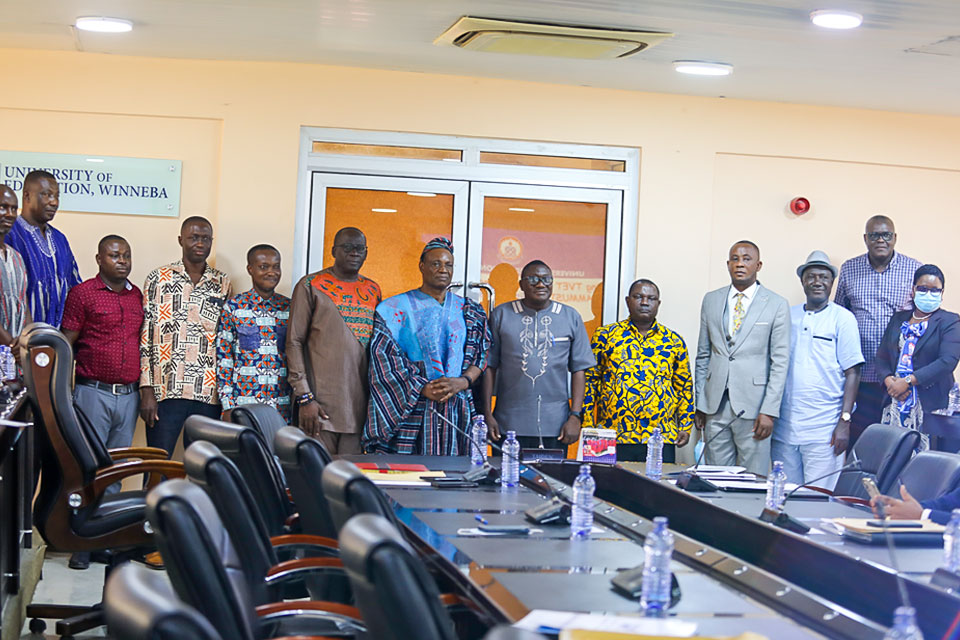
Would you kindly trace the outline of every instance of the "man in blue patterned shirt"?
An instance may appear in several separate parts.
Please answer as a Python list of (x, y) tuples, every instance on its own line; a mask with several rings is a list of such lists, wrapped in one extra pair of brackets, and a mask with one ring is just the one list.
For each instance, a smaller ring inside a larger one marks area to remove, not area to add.
[(848, 450), (867, 426), (880, 422), (883, 396), (883, 390), (875, 369), (875, 358), (882, 336), (893, 313), (910, 307), (914, 272), (921, 266), (920, 262), (894, 250), (897, 238), (893, 221), (885, 215), (875, 215), (867, 221), (863, 238), (868, 252), (848, 260), (842, 264), (837, 282), (835, 302), (853, 312), (858, 324), (862, 353), (865, 360), (861, 374), (856, 402), (856, 409), (852, 416)]
[(247, 255), (247, 271), (251, 276), (253, 288), (233, 298), (223, 305), (217, 339), (217, 387), (226, 420), (232, 409), (239, 405), (257, 403), (267, 404), (276, 408), (289, 424), (290, 418), (290, 387), (287, 381), (285, 347), (290, 305), (290, 299), (274, 291), (281, 278), (281, 257), (279, 251), (270, 245), (260, 244), (251, 248)]

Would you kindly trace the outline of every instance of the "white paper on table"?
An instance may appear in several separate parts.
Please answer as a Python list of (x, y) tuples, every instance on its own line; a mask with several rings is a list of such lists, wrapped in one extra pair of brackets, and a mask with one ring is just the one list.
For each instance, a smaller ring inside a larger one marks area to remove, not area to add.
[(382, 479), (379, 479), (368, 476), (376, 486), (394, 487), (427, 487), (431, 486), (428, 481), (416, 480), (390, 480), (386, 478)]
[(766, 492), (766, 483), (762, 481), (748, 481), (726, 480), (710, 480), (715, 484), (722, 489), (742, 491), (761, 492)]
[(746, 467), (740, 466), (708, 465), (700, 465), (693, 469), (700, 474), (741, 474), (746, 471)]
[(672, 637), (692, 637), (697, 629), (696, 623), (672, 619), (647, 618), (636, 616), (626, 616), (591, 614), (583, 614), (561, 611), (541, 610), (535, 609), (514, 625), (514, 627), (533, 631), (556, 633), (564, 629), (572, 629), (626, 633)]

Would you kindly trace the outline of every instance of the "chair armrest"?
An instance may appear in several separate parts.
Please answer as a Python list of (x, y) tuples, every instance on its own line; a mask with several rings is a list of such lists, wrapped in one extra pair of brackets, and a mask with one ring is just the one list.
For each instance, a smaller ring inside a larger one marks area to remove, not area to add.
[(324, 574), (345, 575), (345, 570), (341, 559), (328, 557), (310, 557), (289, 560), (278, 563), (269, 569), (264, 582), (269, 585), (275, 585), (296, 579), (302, 578), (309, 574)]
[(286, 534), (271, 537), (270, 541), (273, 547), (277, 549), (300, 549), (322, 553), (326, 555), (339, 555), (338, 541), (325, 537), (307, 534)]
[(847, 504), (857, 506), (864, 506), (869, 507), (871, 501), (860, 498), (849, 496), (833, 496), (833, 500)]
[(366, 627), (362, 619), (360, 611), (354, 607), (335, 602), (299, 600), (291, 602), (270, 603), (256, 607), (256, 612), (259, 618), (262, 637), (274, 637), (283, 633), (286, 629), (324, 634), (334, 633), (341, 637), (346, 633), (353, 637), (362, 636), (366, 633)]
[(130, 458), (165, 460), (169, 459), (169, 454), (163, 448), (149, 447), (127, 447), (123, 448), (114, 448), (109, 450), (110, 455), (113, 460), (118, 460)]
[(160, 476), (171, 478), (182, 478), (186, 475), (182, 463), (164, 460), (134, 460), (115, 464), (100, 470), (96, 474), (93, 482), (83, 487), (79, 492), (82, 498), (81, 507), (89, 504), (101, 496), (107, 487), (127, 477), (148, 473), (157, 475), (156, 479), (152, 478), (144, 490), (148, 490), (159, 483)]

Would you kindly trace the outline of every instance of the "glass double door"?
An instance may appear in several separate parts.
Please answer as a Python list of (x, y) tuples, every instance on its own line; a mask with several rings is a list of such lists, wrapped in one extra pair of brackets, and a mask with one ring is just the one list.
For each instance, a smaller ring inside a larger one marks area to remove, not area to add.
[(423, 245), (433, 237), (444, 236), (453, 241), (455, 262), (452, 289), (481, 303), (489, 311), (493, 305), (518, 298), (521, 267), (533, 260), (541, 260), (550, 266), (554, 274), (553, 299), (578, 309), (590, 333), (601, 323), (616, 320), (619, 303), (622, 192), (617, 190), (335, 174), (314, 172), (307, 252), (308, 273), (331, 265), (333, 237), (343, 227), (359, 227), (367, 237), (368, 253), (362, 272), (380, 283), (384, 298), (420, 286), (418, 263)]

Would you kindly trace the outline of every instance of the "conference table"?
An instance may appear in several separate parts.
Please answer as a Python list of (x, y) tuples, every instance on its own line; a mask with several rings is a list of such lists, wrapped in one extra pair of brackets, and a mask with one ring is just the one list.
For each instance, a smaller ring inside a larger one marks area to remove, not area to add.
[[(568, 499), (572, 494), (569, 485), (539, 475), (532, 467), (524, 467), (520, 487), (505, 489), (495, 485), (461, 489), (426, 487), (382, 486), (418, 549), (453, 582), (458, 583), (491, 623), (516, 622), (535, 609), (639, 616), (639, 602), (611, 590), (611, 579), (619, 573), (643, 563), (643, 536), (652, 529), (652, 518), (602, 499), (599, 480), (594, 532), (589, 539), (571, 540), (569, 525), (532, 525), (525, 520), (524, 509), (542, 504), (552, 493), (547, 484)], [(695, 623), (697, 636), (733, 636), (750, 630), (772, 639), (833, 638), (882, 638), (885, 626), (871, 620), (715, 546), (672, 528), (676, 539), (672, 568), (683, 593), (670, 618)], [(345, 456), (356, 461), (401, 462), (456, 474), (470, 468), (469, 458), (404, 456)], [(477, 529), (479, 516), (492, 524), (526, 524), (537, 530), (530, 535), (482, 535)], [(617, 473), (636, 475), (620, 468)], [(577, 465), (562, 465), (574, 471)]]

